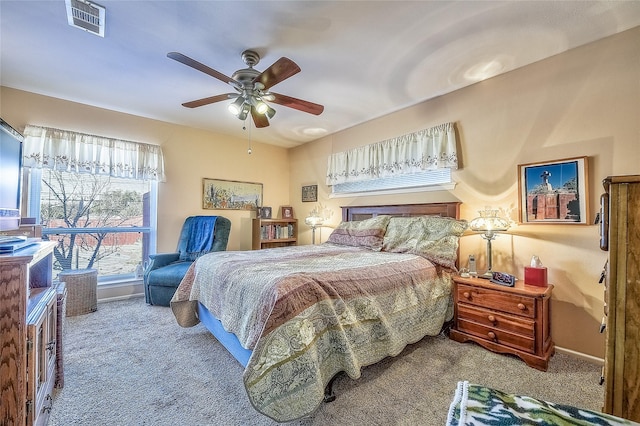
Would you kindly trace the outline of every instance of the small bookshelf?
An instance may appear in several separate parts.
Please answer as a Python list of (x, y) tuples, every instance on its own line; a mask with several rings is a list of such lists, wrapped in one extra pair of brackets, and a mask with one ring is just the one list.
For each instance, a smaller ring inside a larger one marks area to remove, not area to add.
[(298, 229), (298, 223), (297, 219), (268, 219), (254, 218), (252, 225), (252, 249), (255, 250), (278, 247), (297, 245)]

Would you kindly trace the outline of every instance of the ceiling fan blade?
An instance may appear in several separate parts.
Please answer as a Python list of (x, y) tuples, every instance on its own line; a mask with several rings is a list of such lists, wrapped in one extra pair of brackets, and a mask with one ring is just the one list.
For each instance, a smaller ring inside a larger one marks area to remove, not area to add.
[(312, 114), (316, 115), (320, 115), (324, 110), (324, 106), (307, 101), (276, 93), (271, 92), (268, 94), (272, 95), (271, 99), (268, 101), (278, 104), (295, 109)]
[(230, 84), (235, 87), (240, 87), (239, 83), (235, 80), (187, 56), (177, 52), (171, 52), (167, 54), (167, 58), (168, 57), (182, 63), (186, 65), (209, 75), (217, 79), (226, 83)]
[(251, 108), (251, 114), (256, 127), (257, 128), (263, 128), (269, 126), (269, 122), (267, 117), (263, 114), (258, 113), (252, 105)]
[(194, 108), (206, 105), (213, 103), (235, 98), (235, 97), (239, 96), (238, 94), (228, 93), (226, 94), (222, 94), (204, 98), (184, 103), (182, 105), (189, 108)]
[(285, 57), (282, 57), (274, 63), (260, 74), (254, 81), (262, 83), (264, 90), (268, 90), (269, 88), (301, 71), (300, 67), (293, 61)]

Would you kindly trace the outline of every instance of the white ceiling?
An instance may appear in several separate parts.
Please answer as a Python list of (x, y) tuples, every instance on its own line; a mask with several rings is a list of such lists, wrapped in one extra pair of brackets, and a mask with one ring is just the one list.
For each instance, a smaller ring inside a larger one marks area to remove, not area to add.
[(283, 55), (300, 65), (301, 72), (273, 87), (273, 91), (324, 105), (325, 111), (318, 117), (275, 104), (276, 114), (268, 128), (252, 129), (252, 139), (289, 148), (418, 103), (567, 50), (640, 25), (640, 1), (170, 1), (144, 1), (102, 0), (96, 2), (106, 7), (106, 27), (104, 39), (68, 25), (64, 0), (34, 1), (0, 1), (0, 84), (9, 87), (103, 108), (244, 138), (243, 122), (228, 112), (226, 101), (192, 109), (180, 106), (184, 102), (233, 91), (231, 86), (166, 57), (167, 53), (176, 50), (229, 76), (236, 70), (245, 67), (240, 52), (252, 48), (263, 57), (255, 68), (261, 72)]

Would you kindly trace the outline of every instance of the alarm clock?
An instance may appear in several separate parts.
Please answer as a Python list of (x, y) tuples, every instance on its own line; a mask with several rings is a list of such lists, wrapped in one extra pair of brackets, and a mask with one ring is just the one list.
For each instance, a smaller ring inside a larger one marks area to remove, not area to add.
[(512, 287), (515, 285), (516, 277), (510, 274), (501, 272), (492, 272), (492, 276), (490, 280), (493, 283), (505, 286)]

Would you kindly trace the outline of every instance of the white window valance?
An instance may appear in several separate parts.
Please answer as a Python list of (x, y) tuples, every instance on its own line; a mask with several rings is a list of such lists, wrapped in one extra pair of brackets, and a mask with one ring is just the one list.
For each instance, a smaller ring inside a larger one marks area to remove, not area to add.
[(51, 169), (77, 173), (86, 173), (133, 179), (165, 181), (163, 155), (160, 146), (116, 139), (50, 128), (27, 125), (24, 131), (23, 158), (24, 167)]
[(441, 125), (361, 147), (347, 151), (333, 154), (328, 158), (327, 185), (378, 179), (440, 168), (458, 169), (457, 154), (457, 143), (453, 123), (446, 123)]

